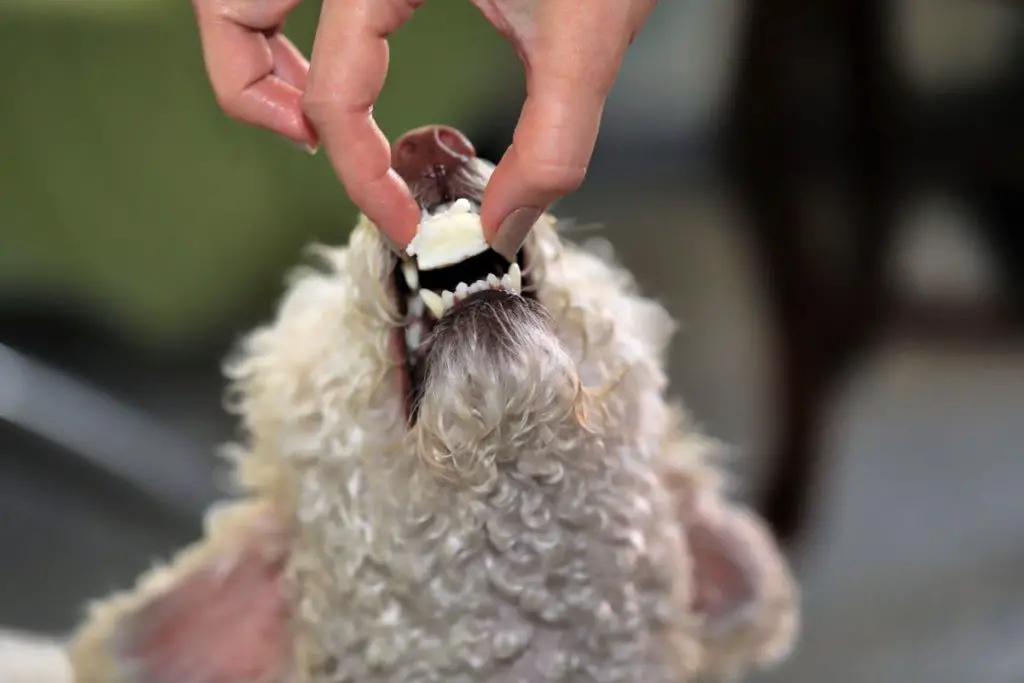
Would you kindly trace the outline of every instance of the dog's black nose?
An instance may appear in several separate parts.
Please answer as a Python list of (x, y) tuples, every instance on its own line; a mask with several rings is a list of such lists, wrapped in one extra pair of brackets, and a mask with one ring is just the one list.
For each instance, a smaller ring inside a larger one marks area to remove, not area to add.
[(408, 131), (392, 145), (392, 168), (411, 186), (424, 178), (450, 175), (476, 155), (473, 145), (462, 133), (451, 127), (440, 125), (430, 125)]

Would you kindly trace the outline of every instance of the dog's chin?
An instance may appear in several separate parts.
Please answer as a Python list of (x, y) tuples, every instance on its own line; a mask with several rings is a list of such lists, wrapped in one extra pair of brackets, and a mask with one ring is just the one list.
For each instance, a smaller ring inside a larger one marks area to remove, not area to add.
[(421, 458), (453, 478), (482, 482), (504, 462), (511, 462), (524, 452), (546, 452), (559, 448), (559, 440), (575, 440), (582, 427), (579, 406), (581, 395), (575, 364), (555, 334), (552, 321), (542, 306), (534, 299), (502, 291), (486, 291), (468, 297), (440, 319), (428, 339), (425, 382), (413, 434)]

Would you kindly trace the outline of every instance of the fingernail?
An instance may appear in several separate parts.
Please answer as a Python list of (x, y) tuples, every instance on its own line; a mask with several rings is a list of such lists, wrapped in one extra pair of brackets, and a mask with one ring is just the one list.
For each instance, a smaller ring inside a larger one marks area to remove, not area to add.
[(543, 209), (532, 207), (522, 207), (513, 211), (504, 219), (491, 243), (492, 248), (511, 262), (515, 260), (517, 253), (534, 225), (542, 215)]
[(318, 146), (309, 144), (304, 142), (300, 142), (289, 138), (284, 138), (289, 145), (310, 155), (315, 155), (318, 150)]

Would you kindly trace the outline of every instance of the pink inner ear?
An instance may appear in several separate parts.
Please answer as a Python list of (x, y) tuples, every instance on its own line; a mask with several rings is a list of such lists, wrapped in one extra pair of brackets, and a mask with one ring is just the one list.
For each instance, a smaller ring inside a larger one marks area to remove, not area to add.
[(235, 556), (220, 558), (189, 575), (123, 621), (117, 632), (117, 655), (141, 682), (149, 683), (271, 683), (282, 680), (289, 657), (289, 604), (283, 591), (282, 580), (285, 557), (268, 558), (256, 548), (246, 548)]
[(695, 523), (688, 528), (687, 535), (694, 563), (694, 574), (695, 590), (692, 605), (693, 610), (713, 621), (728, 619), (756, 599), (754, 581), (745, 561), (749, 559), (749, 550), (743, 547), (741, 536), (732, 532), (727, 523), (717, 528), (706, 523)]

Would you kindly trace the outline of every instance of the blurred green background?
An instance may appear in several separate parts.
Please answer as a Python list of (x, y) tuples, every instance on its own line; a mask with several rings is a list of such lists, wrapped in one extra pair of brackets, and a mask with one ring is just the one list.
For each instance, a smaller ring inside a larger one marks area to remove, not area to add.
[[(144, 345), (172, 349), (190, 346), (236, 322), (278, 286), (283, 270), (298, 259), (300, 247), (313, 240), (340, 241), (353, 222), (354, 212), (322, 152), (311, 158), (268, 133), (243, 126), (220, 114), (207, 81), (192, 9), (184, 0), (101, 0), (16, 2), (2, 0), (0, 10), (0, 82), (0, 289), (25, 295), (73, 299)], [(392, 40), (392, 69), (375, 113), (388, 137), (431, 121), (469, 128), (519, 73), (513, 54), (469, 2), (442, 1), (417, 14)], [(308, 55), (319, 11), (318, 3), (306, 2), (295, 11), (286, 29), (290, 38)]]

